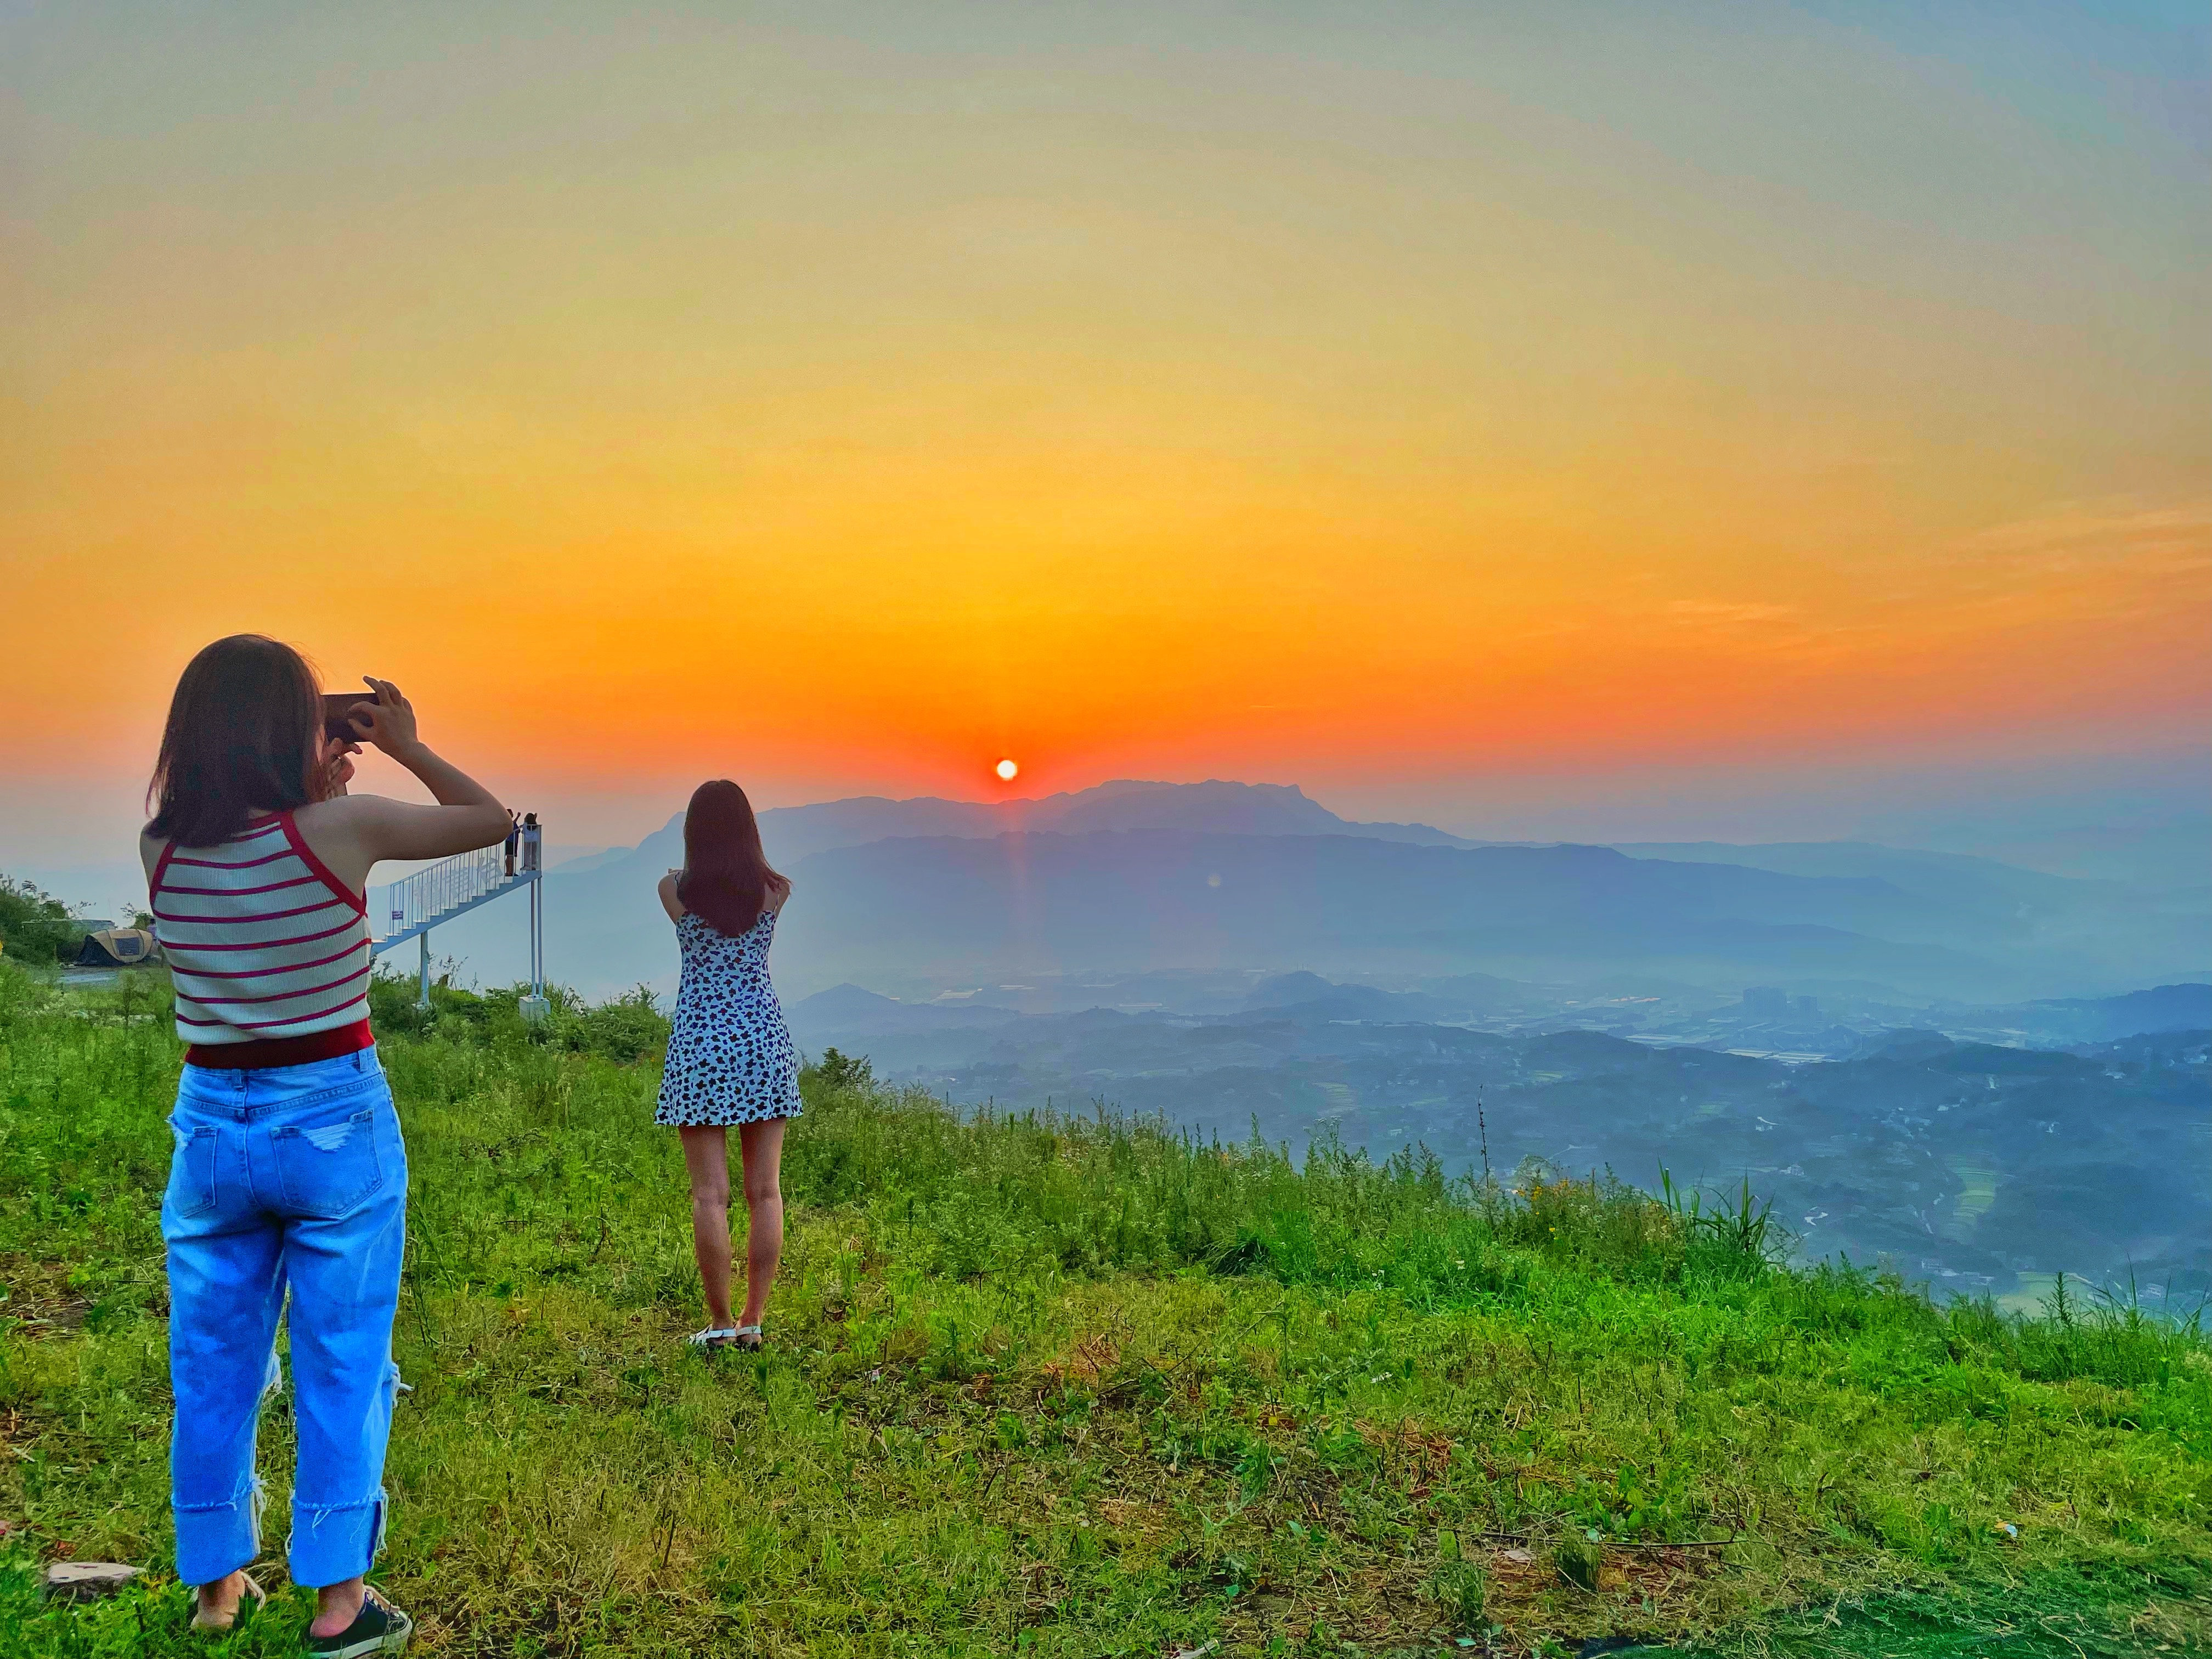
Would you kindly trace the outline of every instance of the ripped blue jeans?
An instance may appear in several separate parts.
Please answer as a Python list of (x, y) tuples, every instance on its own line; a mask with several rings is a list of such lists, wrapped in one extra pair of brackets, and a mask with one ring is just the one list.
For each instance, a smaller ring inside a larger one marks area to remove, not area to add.
[(365, 1574), (381, 1540), (386, 1502), (381, 1479), (398, 1376), (391, 1354), (404, 1251), (407, 1162), (392, 1097), (373, 1048), (331, 1060), (258, 1071), (184, 1066), (172, 1126), (176, 1144), (161, 1217), (171, 1292), (170, 1354), (175, 1415), (171, 1455), (179, 1577), (194, 1585), (219, 1580), (259, 1554), (260, 1486), (255, 1472), (256, 1434), (263, 1397), (280, 1384), (274, 1340), (288, 1290), (298, 1449), (289, 1559), (293, 1582), (318, 1589)]

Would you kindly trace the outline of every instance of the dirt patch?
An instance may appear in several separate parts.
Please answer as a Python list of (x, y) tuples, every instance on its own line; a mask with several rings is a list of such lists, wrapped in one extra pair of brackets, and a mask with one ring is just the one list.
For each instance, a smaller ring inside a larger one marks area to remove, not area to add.
[(20, 1337), (33, 1340), (75, 1332), (82, 1327), (94, 1303), (69, 1285), (71, 1264), (16, 1256), (0, 1257), (0, 1318), (11, 1322)]

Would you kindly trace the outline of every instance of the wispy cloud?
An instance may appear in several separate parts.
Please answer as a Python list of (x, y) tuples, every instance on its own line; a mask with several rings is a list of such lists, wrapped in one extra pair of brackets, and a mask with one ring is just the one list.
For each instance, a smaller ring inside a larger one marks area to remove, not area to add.
[(1668, 613), (1688, 623), (1749, 625), (1796, 621), (1801, 613), (1796, 605), (1697, 599), (1676, 599), (1667, 606)]
[(2200, 626), (2212, 606), (2212, 497), (2149, 500), (2124, 497), (2058, 503), (2045, 513), (1986, 528), (1957, 543), (1950, 567), (1960, 597), (1945, 609), (1956, 626), (1968, 628), (2062, 625), (2082, 638), (2087, 629), (2124, 629), (2141, 645), (2152, 635), (2172, 638), (2176, 629)]
[(2124, 563), (2148, 572), (2174, 574), (2212, 568), (2212, 497), (2159, 502), (2124, 497), (2059, 503), (2044, 514), (1987, 528), (1964, 539), (1959, 551), (2008, 566), (2053, 573), (2090, 572)]

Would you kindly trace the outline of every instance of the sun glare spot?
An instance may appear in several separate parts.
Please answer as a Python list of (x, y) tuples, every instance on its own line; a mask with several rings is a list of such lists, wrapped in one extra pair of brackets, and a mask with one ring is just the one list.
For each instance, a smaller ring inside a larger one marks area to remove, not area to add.
[(1018, 775), (1019, 769), (1016, 762), (1009, 757), (998, 762), (994, 769), (996, 775), (1003, 781), (1011, 781)]

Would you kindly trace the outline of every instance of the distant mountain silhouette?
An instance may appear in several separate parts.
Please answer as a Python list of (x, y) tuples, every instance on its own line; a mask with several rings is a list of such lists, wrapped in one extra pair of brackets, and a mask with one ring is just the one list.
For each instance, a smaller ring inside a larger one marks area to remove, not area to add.
[[(1432, 846), (1477, 846), (1424, 824), (1354, 823), (1321, 806), (1297, 787), (1214, 781), (1193, 785), (1122, 780), (1047, 798), (988, 803), (862, 797), (760, 812), (763, 844), (772, 864), (789, 874), (818, 854), (887, 841), (917, 838), (988, 840), (1012, 831), (1048, 828), (1079, 834), (1098, 830), (1165, 829), (1279, 836), (1343, 836)], [(548, 961), (556, 976), (598, 995), (637, 982), (672, 986), (676, 958), (652, 890), (663, 874), (684, 861), (681, 811), (635, 847), (590, 855), (548, 874)], [(437, 930), (433, 948), (451, 954), (486, 982), (502, 982), (524, 970), (518, 932), (507, 912), (494, 905)], [(777, 952), (780, 968), (796, 954), (786, 947)]]
[(836, 963), (847, 976), (877, 976), (890, 964), (943, 963), (945, 970), (998, 976), (1064, 967), (1209, 966), (1304, 960), (1334, 969), (1382, 963), (1443, 974), (1487, 960), (1529, 968), (1701, 962), (1902, 980), (2007, 982), (2005, 967), (1962, 952), (1960, 945), (2003, 943), (1974, 917), (1954, 917), (1879, 880), (1796, 878), (1733, 866), (1665, 863), (1588, 847), (1439, 848), (1346, 836), (1236, 836), (1141, 830), (884, 841), (827, 850), (802, 864), (809, 902), (790, 915), (785, 944), (792, 966)]
[(929, 798), (901, 800), (866, 797), (763, 811), (759, 817), (769, 858), (797, 861), (819, 852), (891, 838), (930, 837), (987, 838), (1009, 832), (1049, 830), (1077, 835), (1104, 830), (1172, 830), (1233, 835), (1346, 835), (1436, 846), (1471, 846), (1478, 844), (1420, 824), (1360, 823), (1345, 819), (1314, 801), (1295, 786), (1258, 785), (1218, 781), (1185, 784), (1121, 781), (1042, 799), (976, 804)]
[(2039, 1000), (2036, 1007), (2065, 1016), (2075, 1024), (2081, 1041), (2108, 1042), (2135, 1035), (2212, 1030), (2212, 986), (2197, 982), (2165, 985), (2110, 998)]
[(786, 1009), (787, 1021), (802, 1042), (832, 1043), (854, 1034), (878, 1035), (984, 1029), (1013, 1021), (1019, 1017), (1011, 1010), (972, 1002), (908, 1003), (872, 993), (852, 983), (843, 983), (800, 1000)]
[(1949, 1036), (1938, 1030), (1905, 1028), (1883, 1031), (1864, 1038), (1849, 1057), (1854, 1060), (1875, 1060), (1916, 1065), (1950, 1054), (1959, 1047)]
[(2016, 911), (2022, 905), (2057, 913), (2106, 896), (2101, 884), (2022, 869), (1978, 856), (1893, 848), (1868, 842), (1767, 843), (1751, 845), (1707, 842), (1682, 843), (1615, 843), (1616, 849), (1634, 857), (1681, 862), (1733, 864), (1793, 876), (1879, 878), (1905, 892), (1936, 898), (1950, 908), (1969, 907), (1992, 912)]
[[(1617, 849), (1642, 859), (1736, 865), (1796, 876), (1876, 879), (1930, 905), (1947, 918), (1973, 918), (1988, 934), (2057, 958), (2070, 957), (2081, 969), (2124, 982), (2197, 967), (2205, 960), (2205, 940), (2212, 933), (2205, 890), (2149, 892), (2114, 881), (2082, 879), (2014, 866), (1985, 857), (1858, 842), (1736, 844), (1700, 843), (1620, 843)], [(2130, 1031), (2160, 1028), (2130, 1025)]]
[(1245, 1006), (1256, 1009), (1285, 1006), (1323, 998), (1340, 988), (1335, 983), (1308, 970), (1269, 976), (1261, 981), (1245, 1000)]
[[(1132, 974), (1310, 967), (1344, 975), (1401, 972), (1462, 1013), (1519, 1004), (1516, 980), (1746, 985), (1781, 977), (1990, 1004), (2181, 975), (2202, 961), (2203, 917), (2185, 905), (2147, 905), (2139, 893), (1964, 858), (1845, 843), (1737, 848), (1698, 843), (1676, 860), (1589, 846), (1474, 843), (1422, 825), (1364, 824), (1340, 818), (1295, 787), (1213, 781), (1187, 786), (1125, 781), (1037, 800), (992, 803), (856, 799), (762, 814), (770, 858), (799, 884), (775, 951), (778, 982), (797, 994), (849, 980), (889, 986), (1027, 984), (1007, 1001), (1033, 1011), (1081, 997), (1071, 974), (1109, 973), (1124, 988), (1100, 1001), (1129, 1009), (1175, 1000), (1133, 987)], [(681, 814), (627, 853), (595, 854), (547, 877), (547, 959), (555, 977), (598, 996), (640, 981), (672, 989), (677, 956), (652, 889), (682, 858)], [(507, 982), (522, 971), (521, 933), (508, 906), (493, 905), (439, 929), (432, 944), (484, 983)], [(1255, 1006), (1247, 989), (1208, 1006), (1219, 1012)]]

